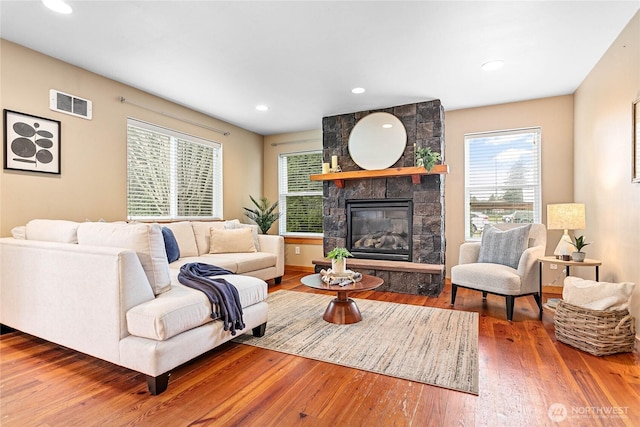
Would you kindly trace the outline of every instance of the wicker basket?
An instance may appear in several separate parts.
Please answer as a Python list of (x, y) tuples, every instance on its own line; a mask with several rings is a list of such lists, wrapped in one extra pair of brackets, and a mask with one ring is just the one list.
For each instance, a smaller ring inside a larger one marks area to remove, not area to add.
[(562, 342), (594, 355), (599, 356), (628, 352), (633, 352), (635, 340), (635, 327), (634, 318), (630, 315), (628, 310), (611, 311), (593, 310), (579, 307), (560, 300), (556, 309), (555, 318), (555, 333), (558, 340)]

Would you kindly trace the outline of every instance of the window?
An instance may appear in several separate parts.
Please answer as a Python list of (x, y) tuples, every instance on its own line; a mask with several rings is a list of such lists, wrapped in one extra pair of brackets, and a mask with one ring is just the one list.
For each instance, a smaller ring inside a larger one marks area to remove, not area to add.
[(222, 153), (221, 144), (128, 118), (127, 127), (127, 167), (128, 177), (127, 206), (129, 219), (153, 220), (176, 219), (209, 219), (222, 217)]
[(310, 174), (321, 174), (322, 164), (322, 154), (319, 150), (314, 152), (294, 153), (281, 154), (279, 158), (279, 209), (281, 216), (279, 223), (279, 231), (281, 235), (294, 234), (319, 234), (323, 233), (322, 224), (322, 210), (323, 188), (321, 181), (310, 181)]
[(541, 134), (540, 127), (507, 131), (500, 131), (465, 135), (465, 239), (474, 240), (479, 239), (484, 226), (489, 223), (526, 223), (541, 222), (541, 189), (540, 166)]

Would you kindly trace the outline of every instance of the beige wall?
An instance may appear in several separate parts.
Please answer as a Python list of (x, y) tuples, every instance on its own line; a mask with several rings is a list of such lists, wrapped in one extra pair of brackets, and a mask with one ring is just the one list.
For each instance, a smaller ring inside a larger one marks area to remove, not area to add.
[(630, 310), (636, 319), (636, 330), (640, 331), (640, 237), (640, 183), (631, 184), (632, 156), (632, 102), (640, 97), (640, 11), (634, 17), (579, 87), (575, 94), (575, 147), (574, 174), (575, 200), (586, 204), (586, 240), (593, 243), (585, 249), (588, 256), (602, 260), (601, 281), (628, 281), (637, 283)]
[[(542, 131), (541, 164), (542, 188), (542, 220), (546, 225), (546, 204), (573, 201), (573, 96), (562, 96), (477, 108), (449, 111), (445, 112), (445, 161), (450, 167), (450, 173), (446, 176), (445, 191), (446, 215), (445, 219), (447, 247), (446, 254), (447, 277), (449, 277), (451, 267), (457, 264), (460, 244), (464, 242), (464, 134), (469, 133), (540, 126)], [(549, 230), (547, 238), (547, 255), (552, 253), (563, 232), (556, 230)], [(562, 282), (559, 271), (544, 270), (543, 275), (544, 283)]]
[[(322, 150), (322, 131), (319, 129), (307, 131), (290, 133), (267, 136), (264, 139), (264, 195), (272, 201), (277, 200), (279, 195), (278, 186), (278, 159), (280, 154), (285, 153), (302, 152), (316, 150)], [(321, 240), (314, 244), (296, 242), (285, 244), (285, 264), (288, 266), (300, 266), (308, 268), (312, 267), (312, 260), (323, 257), (322, 241)], [(272, 229), (271, 233), (277, 233), (277, 223)], [(295, 247), (300, 247), (300, 254), (295, 254)]]
[[(126, 218), (126, 118), (131, 117), (223, 143), (224, 218), (243, 218), (242, 206), (250, 206), (249, 194), (260, 197), (262, 191), (263, 137), (132, 88), (7, 41), (0, 40), (0, 103), (3, 108), (61, 121), (61, 175), (52, 175), (4, 170), (0, 175), (0, 236), (9, 235), (11, 228), (34, 218), (61, 218), (80, 221), (88, 220), (122, 220)], [(87, 120), (53, 111), (48, 108), (48, 92), (52, 88), (91, 100), (93, 104), (93, 120)], [(167, 113), (216, 128), (230, 131), (232, 135), (226, 136), (119, 101), (120, 96)]]

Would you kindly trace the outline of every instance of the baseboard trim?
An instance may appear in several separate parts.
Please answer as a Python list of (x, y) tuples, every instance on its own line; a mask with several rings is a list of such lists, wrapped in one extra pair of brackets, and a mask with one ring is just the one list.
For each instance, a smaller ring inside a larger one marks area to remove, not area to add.
[(313, 266), (305, 266), (289, 265), (285, 265), (285, 271), (296, 271), (312, 273), (315, 271)]

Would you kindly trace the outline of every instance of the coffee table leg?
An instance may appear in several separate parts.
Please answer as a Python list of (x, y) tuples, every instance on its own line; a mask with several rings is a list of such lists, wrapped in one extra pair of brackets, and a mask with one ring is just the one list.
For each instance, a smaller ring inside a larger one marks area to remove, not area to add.
[(348, 298), (346, 291), (338, 291), (337, 298), (334, 298), (329, 304), (323, 316), (323, 319), (328, 322), (336, 324), (351, 324), (359, 322), (362, 320), (362, 316), (354, 300)]

